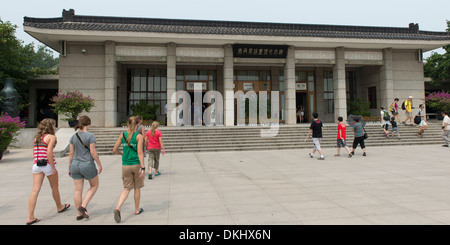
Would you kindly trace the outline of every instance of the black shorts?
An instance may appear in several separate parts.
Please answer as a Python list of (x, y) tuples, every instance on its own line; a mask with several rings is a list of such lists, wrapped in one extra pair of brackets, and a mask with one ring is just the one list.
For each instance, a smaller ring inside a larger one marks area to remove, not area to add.
[(364, 136), (359, 136), (361, 137), (355, 137), (353, 143), (353, 148), (355, 149), (358, 145), (358, 143), (361, 147), (361, 149), (365, 149)]

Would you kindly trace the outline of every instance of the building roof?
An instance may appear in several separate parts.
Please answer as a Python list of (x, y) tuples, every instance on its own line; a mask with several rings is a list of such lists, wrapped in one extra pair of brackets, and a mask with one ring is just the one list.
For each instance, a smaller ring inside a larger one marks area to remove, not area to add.
[(424, 41), (441, 41), (450, 42), (450, 32), (439, 32), (423, 31), (419, 30), (418, 24), (411, 23), (408, 27), (381, 27), (359, 26), (330, 25), (298, 24), (228, 21), (194, 20), (167, 19), (145, 18), (113, 17), (76, 15), (73, 9), (71, 10), (63, 10), (63, 16), (56, 18), (38, 18), (24, 17), (24, 25), (26, 29), (40, 29), (74, 31), (126, 32), (143, 33), (157, 33), (176, 34), (250, 36), (282, 37), (299, 38), (309, 37), (310, 38), (333, 38), (356, 39), (374, 39), (397, 40)]

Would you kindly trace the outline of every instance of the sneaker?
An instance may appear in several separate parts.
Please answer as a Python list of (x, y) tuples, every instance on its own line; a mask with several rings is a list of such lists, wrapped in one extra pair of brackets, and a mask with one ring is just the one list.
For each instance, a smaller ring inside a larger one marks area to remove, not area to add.
[(148, 179), (152, 179), (152, 173), (149, 173), (148, 178)]
[(322, 156), (317, 159), (319, 160), (324, 160), (326, 159)]
[(313, 154), (311, 153), (309, 153), (310, 158), (313, 158)]
[(352, 158), (353, 155), (350, 153), (349, 155), (348, 153), (348, 158)]
[(365, 151), (362, 156), (364, 156), (365, 158), (366, 155)]
[(449, 145), (445, 144), (443, 145), (441, 146), (443, 147), (449, 147)]
[(154, 175), (157, 176), (161, 175), (160, 171), (157, 171), (159, 172)]

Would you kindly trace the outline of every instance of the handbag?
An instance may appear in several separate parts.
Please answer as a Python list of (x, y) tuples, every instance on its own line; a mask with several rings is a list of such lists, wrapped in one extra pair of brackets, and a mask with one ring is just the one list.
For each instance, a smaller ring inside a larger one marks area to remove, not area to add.
[(369, 137), (366, 131), (365, 132), (365, 128), (363, 126), (364, 133), (363, 138), (366, 139)]

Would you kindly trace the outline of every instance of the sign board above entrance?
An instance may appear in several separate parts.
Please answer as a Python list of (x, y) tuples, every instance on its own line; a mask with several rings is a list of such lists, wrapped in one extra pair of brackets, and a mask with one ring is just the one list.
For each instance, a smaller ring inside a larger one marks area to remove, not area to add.
[(233, 44), (233, 56), (239, 58), (286, 58), (288, 46), (284, 45), (264, 45), (244, 44)]

